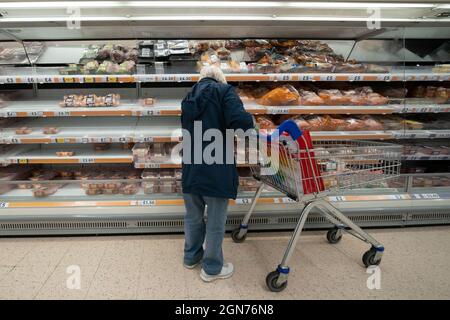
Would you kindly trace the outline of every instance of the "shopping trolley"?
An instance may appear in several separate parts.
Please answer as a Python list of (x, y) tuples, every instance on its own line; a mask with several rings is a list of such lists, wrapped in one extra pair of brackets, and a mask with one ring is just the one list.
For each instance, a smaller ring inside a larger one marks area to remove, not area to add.
[(379, 142), (353, 140), (315, 141), (313, 145), (309, 132), (300, 130), (293, 120), (287, 120), (280, 125), (275, 133), (260, 140), (258, 165), (251, 165), (252, 173), (261, 183), (254, 196), (249, 210), (243, 219), (240, 227), (232, 231), (232, 239), (237, 243), (245, 241), (249, 220), (264, 187), (269, 186), (283, 193), (291, 199), (304, 205), (294, 232), (291, 237), (281, 262), (275, 271), (269, 273), (266, 278), (266, 284), (271, 291), (278, 292), (285, 289), (289, 272), (289, 263), (307, 218), (312, 209), (316, 208), (326, 219), (334, 225), (327, 233), (327, 240), (333, 244), (338, 243), (341, 239), (344, 231), (371, 245), (370, 249), (364, 253), (362, 260), (365, 266), (376, 265), (380, 263), (384, 249), (383, 245), (355, 224), (327, 200), (329, 196), (339, 194), (340, 190), (364, 187), (375, 183), (380, 184), (385, 184), (387, 179), (398, 177), (401, 163), (401, 146)]

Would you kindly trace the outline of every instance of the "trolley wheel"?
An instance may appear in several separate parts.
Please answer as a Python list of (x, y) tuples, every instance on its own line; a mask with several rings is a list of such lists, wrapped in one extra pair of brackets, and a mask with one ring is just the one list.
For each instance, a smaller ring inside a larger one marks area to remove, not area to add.
[(266, 284), (270, 291), (275, 292), (279, 292), (283, 291), (286, 287), (287, 285), (287, 281), (286, 281), (280, 285), (277, 284), (277, 281), (280, 275), (281, 274), (277, 271), (273, 271), (269, 273), (266, 278)]
[(334, 244), (338, 243), (342, 238), (342, 233), (339, 228), (334, 227), (327, 232), (326, 236), (329, 243)]
[(374, 248), (372, 248), (363, 254), (362, 260), (365, 266), (368, 267), (371, 265), (379, 265), (381, 261), (381, 259), (375, 260), (375, 256), (377, 252), (378, 251)]
[(247, 235), (246, 231), (245, 234), (243, 236), (239, 236), (240, 228), (236, 228), (231, 232), (231, 236), (232, 240), (236, 243), (240, 243), (244, 242), (247, 236)]

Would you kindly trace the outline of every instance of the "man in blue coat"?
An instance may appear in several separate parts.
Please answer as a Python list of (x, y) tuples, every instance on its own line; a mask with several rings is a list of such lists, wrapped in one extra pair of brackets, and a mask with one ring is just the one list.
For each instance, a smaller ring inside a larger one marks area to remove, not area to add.
[[(234, 270), (232, 263), (224, 263), (222, 248), (229, 199), (235, 199), (237, 195), (238, 183), (238, 175), (234, 157), (234, 142), (226, 138), (227, 129), (241, 129), (245, 131), (254, 127), (254, 123), (252, 115), (246, 112), (240, 99), (232, 86), (227, 84), (224, 75), (220, 69), (214, 66), (207, 66), (201, 70), (199, 82), (192, 89), (182, 102), (183, 154), (182, 179), (183, 195), (186, 209), (185, 224), (184, 266), (191, 269), (202, 262), (201, 279), (207, 282), (231, 277)], [(207, 220), (204, 220), (205, 207), (207, 207)]]

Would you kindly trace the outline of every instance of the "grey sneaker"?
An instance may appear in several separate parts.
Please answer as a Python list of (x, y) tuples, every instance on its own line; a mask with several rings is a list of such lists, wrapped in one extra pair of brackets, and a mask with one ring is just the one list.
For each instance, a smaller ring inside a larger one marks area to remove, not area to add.
[(203, 281), (207, 282), (211, 282), (218, 279), (225, 279), (229, 278), (233, 275), (234, 271), (234, 267), (232, 263), (225, 263), (222, 268), (221, 272), (219, 274), (215, 275), (210, 275), (205, 272), (203, 268), (201, 269), (200, 276)]

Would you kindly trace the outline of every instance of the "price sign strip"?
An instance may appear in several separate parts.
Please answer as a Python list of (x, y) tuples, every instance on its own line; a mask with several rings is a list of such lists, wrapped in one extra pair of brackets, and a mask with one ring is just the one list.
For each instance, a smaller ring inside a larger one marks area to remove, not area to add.
[[(147, 199), (149, 200), (99, 201), (41, 201), (19, 202), (0, 202), (0, 209), (11, 208), (28, 208), (51, 207), (128, 207), (132, 206), (136, 207), (161, 206), (180, 206), (184, 205), (183, 199)], [(419, 194), (404, 194), (382, 195), (368, 195), (354, 196), (350, 195), (342, 196), (333, 196), (327, 197), (327, 200), (333, 202), (347, 202), (370, 201), (403, 200), (425, 200), (450, 199), (450, 194), (425, 193)], [(297, 202), (287, 197), (281, 197), (277, 198), (258, 198), (258, 204), (298, 204)], [(229, 205), (250, 205), (254, 198), (238, 198), (234, 200), (229, 200)]]
[[(269, 74), (261, 74), (244, 73), (240, 74), (227, 74), (226, 77), (228, 81), (404, 81), (449, 81), (450, 75), (444, 73), (438, 74), (431, 73), (423, 74), (367, 74), (363, 73), (355, 74), (348, 73), (344, 74), (326, 73), (322, 74), (312, 73), (291, 73)], [(148, 75), (144, 74), (138, 75), (127, 75), (113, 74), (111, 75), (65, 75), (61, 76), (43, 75), (17, 76), (0, 76), (0, 83), (99, 83), (123, 83), (146, 82), (194, 82), (199, 80), (199, 74), (162, 74)]]

